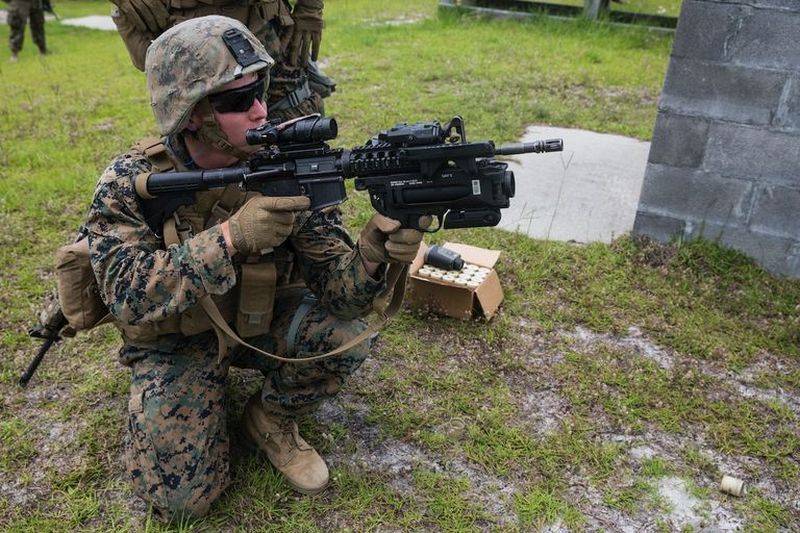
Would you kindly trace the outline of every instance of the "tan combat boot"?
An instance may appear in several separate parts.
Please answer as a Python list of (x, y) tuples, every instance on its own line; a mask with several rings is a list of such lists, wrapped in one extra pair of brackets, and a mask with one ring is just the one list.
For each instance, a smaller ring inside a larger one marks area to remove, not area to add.
[(267, 413), (263, 408), (259, 395), (253, 395), (244, 409), (243, 422), (245, 435), (264, 452), (274, 467), (284, 475), (288, 483), (298, 492), (311, 495), (319, 493), (329, 484), (329, 471), (321, 456), (299, 435), (297, 424), (292, 420)]

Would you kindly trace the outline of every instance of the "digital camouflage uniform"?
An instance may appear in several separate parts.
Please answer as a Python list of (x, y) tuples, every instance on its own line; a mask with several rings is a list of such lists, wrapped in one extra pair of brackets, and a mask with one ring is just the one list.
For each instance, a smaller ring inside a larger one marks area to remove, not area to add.
[[(186, 20), (209, 15), (222, 15), (241, 21), (259, 39), (275, 62), (271, 70), (267, 101), (271, 119), (289, 119), (313, 113), (324, 113), (323, 97), (330, 95), (330, 89), (321, 83), (303, 84), (310, 74), (307, 68), (287, 64), (287, 47), (281, 43), (281, 36), (294, 24), (288, 3), (283, 0), (114, 0), (120, 7), (114, 10), (112, 17), (135, 65), (139, 70), (144, 70), (146, 51), (151, 41), (166, 29)], [(137, 13), (147, 13), (146, 22), (134, 23), (133, 19), (139, 17), (123, 7), (133, 5)], [(295, 4), (310, 3), (322, 6), (322, 0), (296, 0)]]
[[(142, 201), (134, 188), (137, 175), (162, 169), (162, 162), (143, 143), (113, 161), (99, 180), (83, 233), (88, 239), (89, 252), (100, 295), (123, 335), (122, 362), (132, 367), (126, 461), (135, 492), (166, 518), (179, 513), (203, 515), (229, 482), (229, 442), (225, 421), (225, 385), (230, 365), (260, 370), (266, 379), (255, 400), (262, 412), (292, 428), (293, 418), (338, 392), (347, 376), (357, 369), (370, 350), (367, 340), (336, 356), (303, 364), (283, 364), (241, 347), (222, 351), (212, 330), (203, 310), (197, 304), (211, 296), (225, 317), (231, 303), (240, 306), (228, 320), (250, 344), (285, 357), (294, 358), (325, 353), (360, 335), (367, 327), (361, 319), (372, 310), (374, 299), (385, 287), (382, 274), (377, 280), (368, 276), (361, 256), (342, 223), (339, 210), (303, 211), (296, 214), (290, 236), (267, 255), (245, 258), (229, 253), (219, 223), (238, 211), (251, 195), (232, 187), (196, 193), (194, 204), (177, 209), (182, 228), (192, 227), (168, 245), (145, 221)], [(157, 145), (176, 171), (196, 168), (183, 143), (182, 132), (189, 115), (209, 95), (237, 77), (269, 68), (273, 61), (246, 28), (232, 19), (217, 16), (199, 18), (166, 31), (148, 53), (148, 85), (157, 125), (166, 139)], [(255, 330), (246, 335), (241, 328), (242, 302), (255, 295), (258, 302), (273, 302)], [(222, 41), (223, 32), (235, 30), (255, 48), (249, 55), (244, 44), (237, 45), (236, 54)], [(245, 275), (267, 265), (272, 277), (267, 281)]]
[[(225, 386), (230, 365), (260, 370), (266, 376), (261, 392), (264, 407), (283, 416), (307, 412), (324, 399), (337, 394), (347, 376), (357, 369), (369, 352), (368, 341), (338, 356), (304, 364), (282, 364), (238, 347), (220, 358), (215, 334), (211, 331), (188, 337), (171, 333), (147, 342), (133, 344), (122, 331), (125, 343), (120, 352), (121, 362), (132, 367), (126, 463), (137, 494), (167, 516), (171, 509), (183, 509), (192, 514), (203, 514), (229, 483), (229, 442), (225, 421)], [(132, 181), (137, 174), (152, 170), (147, 159), (132, 152), (115, 159), (100, 178), (84, 230), (89, 239), (92, 266), (96, 274), (104, 302), (120, 324), (147, 324), (187, 311), (205, 294), (220, 295), (235, 289), (241, 266), (237, 258), (229, 256), (218, 224), (200, 232), (183, 243), (164, 249), (163, 241), (146, 225)], [(292, 236), (274, 252), (279, 287), (299, 272), (310, 289), (296, 288), (278, 289), (269, 333), (247, 340), (263, 349), (289, 357), (300, 357), (327, 352), (360, 334), (366, 327), (362, 319), (385, 284), (369, 277), (337, 210), (299, 213)], [(206, 196), (216, 193), (198, 193), (198, 202), (210, 201)]]
[(14, 56), (22, 50), (26, 24), (30, 21), (31, 32), (33, 40), (41, 53), (46, 53), (44, 17), (44, 13), (41, 0), (11, 0), (9, 3), (7, 21), (10, 27), (10, 35), (9, 42), (11, 51)]

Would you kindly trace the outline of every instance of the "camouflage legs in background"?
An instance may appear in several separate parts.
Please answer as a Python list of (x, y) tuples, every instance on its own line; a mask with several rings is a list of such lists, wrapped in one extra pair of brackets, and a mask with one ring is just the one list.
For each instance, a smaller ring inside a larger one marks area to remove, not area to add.
[[(197, 4), (190, 8), (180, 9), (173, 6), (182, 2), (169, 2), (169, 19), (162, 30), (189, 19), (210, 15), (221, 15), (231, 17), (244, 23), (263, 44), (276, 63), (271, 72), (271, 78), (267, 94), (267, 101), (269, 108), (269, 118), (286, 120), (313, 113), (323, 113), (322, 95), (328, 96), (329, 92), (319, 85), (309, 84), (310, 94), (306, 94), (302, 80), (310, 74), (307, 69), (287, 65), (284, 50), (279, 34), (287, 29), (282, 25), (281, 20), (290, 17), (289, 12), (282, 0), (270, 1), (263, 2), (232, 2), (225, 5), (215, 5), (221, 2), (184, 2), (188, 4)], [(160, 31), (155, 33), (144, 32), (116, 9), (112, 17), (136, 67), (143, 71), (147, 47)], [(284, 104), (281, 109), (273, 108), (274, 104), (282, 100), (290, 93), (294, 93), (293, 101), (288, 105)]]
[[(165, 518), (181, 515), (198, 516), (205, 514), (229, 483), (229, 438), (226, 427), (225, 390), (229, 366), (258, 369), (266, 375), (261, 395), (265, 410), (284, 416), (309, 412), (323, 399), (332, 397), (339, 391), (347, 377), (357, 369), (367, 356), (370, 348), (367, 342), (341, 355), (304, 365), (282, 364), (239, 349), (220, 361), (218, 357), (216, 336), (208, 333), (184, 339), (179, 347), (166, 351), (125, 347), (128, 356), (143, 357), (133, 365), (129, 405), (129, 432), (126, 447), (126, 462), (136, 493)], [(367, 327), (363, 321), (343, 321), (331, 315), (305, 292), (296, 290), (276, 302), (272, 330), (267, 334), (250, 341), (266, 350), (293, 358), (330, 351), (360, 333)]]
[(46, 53), (45, 33), (44, 24), (44, 13), (41, 8), (30, 2), (17, 0), (13, 0), (9, 5), (8, 12), (8, 23), (10, 27), (10, 32), (9, 43), (12, 54), (15, 55), (22, 50), (24, 39), (25, 28), (29, 19), (31, 30), (32, 38), (41, 53)]

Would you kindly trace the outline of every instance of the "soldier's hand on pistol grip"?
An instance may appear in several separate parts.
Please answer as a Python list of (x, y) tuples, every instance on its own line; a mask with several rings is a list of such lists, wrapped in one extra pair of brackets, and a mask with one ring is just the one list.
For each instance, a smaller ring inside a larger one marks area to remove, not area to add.
[(296, 213), (308, 209), (310, 202), (309, 198), (304, 196), (288, 197), (275, 197), (259, 196), (249, 200), (235, 213), (228, 220), (233, 247), (240, 253), (244, 255), (258, 255), (283, 243), (292, 232)]
[(323, 0), (298, 0), (292, 13), (294, 24), (288, 47), (288, 61), (290, 65), (304, 67), (308, 65), (309, 53), (312, 60), (316, 61), (319, 54), (323, 24), (322, 12)]
[(125, 18), (139, 30), (156, 36), (162, 33), (169, 25), (169, 14), (164, 0), (111, 0)]
[[(359, 249), (363, 259), (375, 263), (411, 263), (416, 256), (420, 243), (423, 239), (423, 233), (415, 229), (401, 228), (400, 222), (376, 213), (365, 226), (360, 235), (358, 243)], [(420, 228), (428, 228), (432, 222), (431, 217), (420, 217)]]

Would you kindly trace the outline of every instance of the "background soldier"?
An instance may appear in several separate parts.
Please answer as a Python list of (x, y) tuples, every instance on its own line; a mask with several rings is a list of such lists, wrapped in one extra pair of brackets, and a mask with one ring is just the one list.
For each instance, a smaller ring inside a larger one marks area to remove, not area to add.
[(230, 364), (260, 370), (265, 376), (263, 387), (246, 402), (243, 432), (299, 492), (317, 493), (328, 484), (328, 469), (319, 454), (299, 435), (295, 418), (335, 394), (368, 355), (369, 340), (335, 356), (303, 364), (278, 363), (253, 351), (221, 350), (202, 304), (212, 297), (225, 320), (253, 345), (293, 358), (328, 352), (359, 336), (367, 328), (362, 320), (384, 288), (387, 263), (412, 261), (423, 235), (377, 213), (362, 231), (357, 245), (352, 242), (336, 209), (310, 212), (307, 197), (267, 197), (242, 191), (237, 186), (197, 193), (195, 204), (181, 207), (157, 234), (146, 224), (135, 178), (148, 172), (220, 167), (236, 164), (255, 149), (245, 143), (245, 130), (263, 125), (268, 117), (262, 100), (272, 60), (262, 45), (241, 23), (227, 17), (209, 16), (182, 22), (159, 36), (149, 48), (146, 61), (147, 80), (156, 121), (165, 139), (142, 140), (129, 152), (115, 159), (99, 180), (84, 231), (100, 293), (123, 336), (122, 362), (132, 367), (126, 463), (136, 492), (164, 518), (180, 514), (203, 515), (229, 483), (229, 439), (226, 427), (225, 388)]
[(11, 53), (10, 61), (17, 61), (19, 52), (22, 50), (23, 45), (25, 28), (29, 20), (33, 40), (42, 55), (47, 53), (45, 39), (44, 14), (42, 0), (10, 0), (9, 4), (7, 21), (10, 27), (10, 37), (9, 41)]
[(145, 67), (145, 54), (150, 42), (168, 28), (180, 22), (197, 17), (215, 14), (234, 18), (246, 25), (261, 42), (275, 62), (271, 72), (267, 101), (271, 118), (287, 119), (323, 111), (323, 101), (335, 88), (333, 81), (320, 73), (315, 63), (320, 47), (323, 24), (323, 0), (296, 0), (293, 10), (285, 0), (111, 0), (117, 7), (112, 17), (136, 67), (143, 71)]

